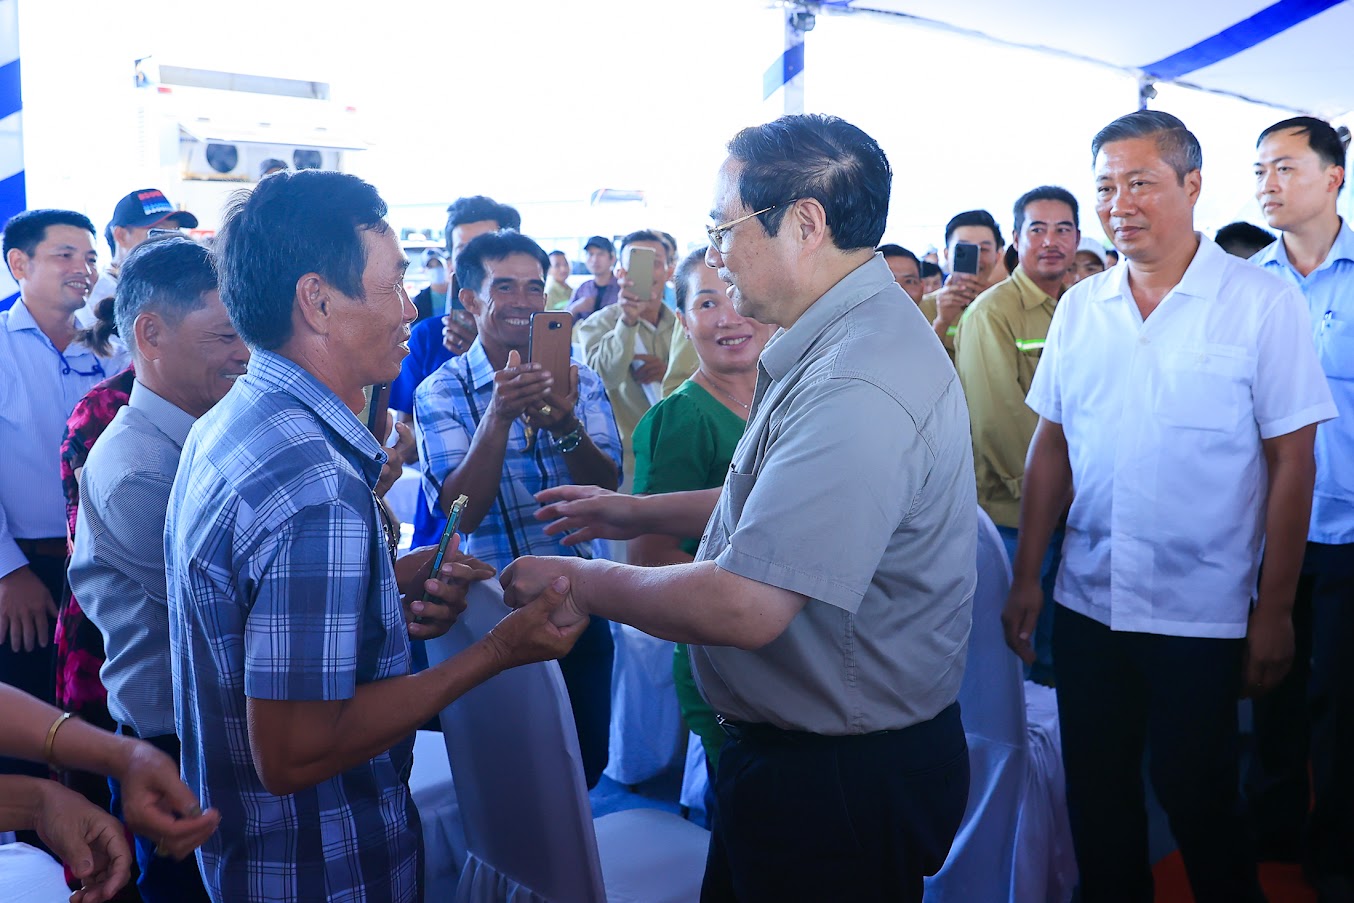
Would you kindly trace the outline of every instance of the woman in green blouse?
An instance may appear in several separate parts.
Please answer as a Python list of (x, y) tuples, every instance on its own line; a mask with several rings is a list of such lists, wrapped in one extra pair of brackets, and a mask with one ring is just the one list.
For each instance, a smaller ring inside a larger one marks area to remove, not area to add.
[[(759, 356), (774, 328), (737, 314), (715, 270), (706, 265), (704, 248), (690, 253), (677, 268), (674, 278), (678, 316), (700, 362), (694, 375), (648, 411), (637, 426), (633, 436), (636, 464), (634, 494), (654, 494), (722, 487), (736, 447), (744, 431), (755, 388)], [(695, 686), (685, 645), (678, 644), (674, 656), (674, 679), (682, 715), (689, 728), (700, 737), (713, 775), (724, 736), (712, 712)], [(631, 564), (660, 566), (693, 561), (700, 539), (649, 534), (633, 539), (628, 546)]]

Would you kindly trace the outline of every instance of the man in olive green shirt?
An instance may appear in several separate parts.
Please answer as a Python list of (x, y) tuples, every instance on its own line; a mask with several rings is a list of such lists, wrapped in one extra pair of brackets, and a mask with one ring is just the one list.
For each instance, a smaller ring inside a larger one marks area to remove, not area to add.
[[(1019, 264), (1012, 275), (985, 291), (965, 310), (954, 336), (954, 360), (969, 405), (978, 501), (997, 526), (1012, 557), (1016, 543), (1025, 457), (1039, 418), (1025, 402), (1062, 287), (1064, 274), (1074, 260), (1080, 238), (1077, 200), (1063, 188), (1043, 186), (1025, 193), (1014, 205), (1014, 218)], [(1030, 678), (1046, 684), (1052, 681), (1051, 619), (1036, 626), (1035, 644), (1037, 660), (1029, 670)], [(1052, 609), (1051, 590), (1057, 567), (1061, 533), (1056, 533), (1045, 560), (1045, 611)]]
[(627, 492), (632, 484), (634, 471), (633, 432), (640, 419), (662, 396), (662, 382), (667, 371), (673, 338), (677, 323), (676, 316), (663, 302), (664, 286), (673, 269), (665, 244), (657, 233), (645, 229), (625, 235), (621, 244), (622, 259), (630, 247), (650, 248), (655, 253), (651, 297), (644, 299), (636, 298), (625, 268), (618, 268), (616, 275), (620, 288), (619, 302), (605, 307), (575, 325), (573, 342), (582, 347), (585, 363), (602, 378), (611, 404), (624, 449), (622, 490)]
[[(977, 296), (1004, 278), (1005, 272), (999, 263), (1004, 246), (1000, 228), (987, 210), (973, 210), (957, 214), (947, 224), (945, 232), (945, 256), (951, 267), (951, 271), (940, 290), (924, 295), (917, 304), (953, 361), (955, 355), (954, 338), (960, 317)], [(961, 242), (978, 245), (978, 269), (976, 274), (952, 272), (956, 244)]]

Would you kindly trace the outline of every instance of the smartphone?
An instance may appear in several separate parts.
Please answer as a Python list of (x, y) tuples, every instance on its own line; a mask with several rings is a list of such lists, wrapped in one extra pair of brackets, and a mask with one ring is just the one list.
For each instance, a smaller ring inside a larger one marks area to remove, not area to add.
[[(465, 506), (469, 498), (463, 494), (456, 498), (453, 502), (435, 554), (429, 574), (431, 579), (438, 579), (437, 575), (444, 561), (451, 537), (455, 534)], [(440, 604), (438, 600), (425, 593), (422, 601)]]
[(952, 264), (952, 272), (973, 275), (978, 274), (979, 254), (979, 245), (969, 242), (959, 241), (955, 243)]
[(570, 357), (573, 319), (571, 314), (567, 311), (539, 311), (531, 313), (528, 361), (540, 364), (554, 379), (554, 392), (562, 398), (570, 392), (571, 368)]
[(626, 277), (631, 284), (630, 293), (635, 297), (643, 300), (652, 299), (655, 275), (655, 251), (651, 248), (639, 246), (631, 246), (626, 249), (623, 266), (626, 271)]
[(363, 391), (365, 400), (365, 404), (360, 417), (367, 428), (383, 447), (388, 436), (388, 431), (386, 425), (391, 386), (387, 382), (364, 387)]

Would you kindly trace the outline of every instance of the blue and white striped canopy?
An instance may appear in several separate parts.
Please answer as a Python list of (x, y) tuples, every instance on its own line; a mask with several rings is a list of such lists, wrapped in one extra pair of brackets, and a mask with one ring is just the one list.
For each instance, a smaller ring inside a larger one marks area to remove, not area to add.
[(1354, 3), (1349, 0), (1143, 0), (1121, 3), (1099, 3), (1088, 0), (1028, 0), (1016, 4), (999, 0), (836, 0), (818, 4), (823, 13), (876, 13), (1084, 59), (1153, 80), (1166, 81), (1334, 119), (1354, 112)]
[[(0, 0), (0, 225), (25, 208), (25, 189), (22, 138), (20, 76), (17, 0)], [(7, 267), (0, 265), (0, 310), (9, 307), (17, 293), (17, 287), (9, 275)]]

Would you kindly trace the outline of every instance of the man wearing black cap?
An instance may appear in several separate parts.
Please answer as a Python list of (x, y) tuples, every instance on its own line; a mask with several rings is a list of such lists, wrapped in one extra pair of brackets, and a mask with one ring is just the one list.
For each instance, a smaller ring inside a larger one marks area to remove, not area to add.
[(196, 228), (199, 223), (197, 217), (187, 211), (177, 210), (159, 189), (149, 188), (134, 191), (122, 198), (116, 205), (113, 216), (104, 233), (113, 257), (109, 265), (101, 274), (90, 295), (86, 307), (77, 313), (77, 319), (83, 327), (91, 325), (94, 319), (94, 306), (103, 298), (115, 295), (121, 263), (131, 251), (147, 239), (153, 228), (171, 229)]
[(576, 322), (584, 319), (604, 307), (617, 303), (619, 296), (619, 285), (615, 280), (612, 271), (616, 260), (615, 247), (610, 239), (595, 235), (588, 239), (584, 247), (587, 267), (594, 277), (580, 284), (573, 294), (568, 309)]

